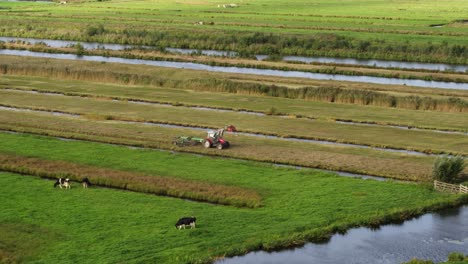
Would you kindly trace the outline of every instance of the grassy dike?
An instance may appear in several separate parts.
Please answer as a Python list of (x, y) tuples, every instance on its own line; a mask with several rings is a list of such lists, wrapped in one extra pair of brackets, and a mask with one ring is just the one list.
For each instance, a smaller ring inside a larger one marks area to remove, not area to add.
[[(271, 250), (300, 245), (307, 241), (324, 241), (332, 234), (356, 226), (375, 226), (380, 224), (403, 220), (422, 213), (468, 202), (468, 197), (439, 193), (421, 185), (345, 178), (330, 174), (307, 169), (301, 170), (273, 167), (265, 164), (158, 151), (133, 149), (96, 143), (65, 141), (43, 137), (19, 135), (2, 135), (0, 142), (0, 152), (55, 161), (59, 160), (79, 164), (129, 172), (141, 173), (253, 189), (262, 194), (264, 206), (254, 209), (219, 206), (171, 198), (101, 188), (61, 190), (53, 189), (52, 182), (8, 173), (0, 173), (0, 229), (9, 235), (0, 237), (0, 253), (2, 258), (49, 263), (96, 262), (103, 261), (133, 263), (144, 262), (173, 263), (201, 263), (210, 262), (220, 257), (237, 255), (260, 249)], [(177, 231), (173, 225), (178, 218), (185, 215), (196, 215), (199, 224), (196, 230)], [(41, 245), (37, 247), (26, 247), (35, 244)]]

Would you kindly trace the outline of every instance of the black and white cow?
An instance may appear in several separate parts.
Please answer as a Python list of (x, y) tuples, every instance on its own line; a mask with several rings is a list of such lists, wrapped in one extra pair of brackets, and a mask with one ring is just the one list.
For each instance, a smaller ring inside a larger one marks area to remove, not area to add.
[(87, 187), (91, 186), (91, 184), (88, 178), (86, 177), (82, 180), (82, 184), (83, 188), (89, 188)]
[(185, 229), (186, 226), (190, 226), (191, 229), (196, 227), (196, 218), (194, 217), (182, 217), (184, 218), (180, 218), (175, 225), (176, 228), (180, 230), (181, 228)]
[(62, 189), (64, 186), (64, 188), (69, 189), (71, 188), (71, 183), (69, 179), (69, 178), (64, 179), (62, 178), (58, 178), (54, 184), (54, 188), (58, 186)]

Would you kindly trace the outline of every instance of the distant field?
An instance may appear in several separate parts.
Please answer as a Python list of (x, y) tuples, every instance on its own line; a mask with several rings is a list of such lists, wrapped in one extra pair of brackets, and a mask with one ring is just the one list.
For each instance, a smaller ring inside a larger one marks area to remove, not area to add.
[[(214, 260), (220, 257), (241, 254), (254, 249), (272, 249), (301, 244), (307, 240), (320, 241), (328, 238), (330, 234), (357, 225), (372, 225), (401, 219), (433, 209), (462, 202), (464, 197), (438, 193), (420, 185), (345, 178), (315, 171), (278, 168), (256, 163), (147, 150), (139, 150), (87, 142), (68, 142), (44, 137), (9, 135), (1, 133), (0, 152), (52, 160), (58, 160), (131, 172), (161, 175), (169, 177), (256, 189), (263, 197), (263, 207), (256, 209), (244, 209), (225, 206), (218, 206), (150, 195), (99, 188), (84, 190), (75, 185), (71, 190), (52, 189), (53, 182), (7, 173), (0, 173), (0, 196), (3, 202), (0, 206), (0, 224), (1, 235), (0, 261), (6, 259), (28, 262), (37, 261), (51, 263), (62, 262), (125, 262), (200, 263)], [(179, 231), (174, 228), (175, 222), (180, 216), (197, 216), (197, 229)]]
[(246, 54), (289, 54), (338, 56), (427, 61), (441, 61), (466, 64), (466, 43), (468, 36), (466, 17), (468, 10), (463, 0), (411, 2), (399, 0), (390, 2), (382, 0), (338, 1), (315, 0), (311, 1), (298, 0), (292, 1), (250, 1), (234, 2), (237, 6), (233, 8), (222, 8), (226, 2), (218, 1), (159, 1), (145, 0), (131, 1), (114, 0), (101, 2), (95, 1), (70, 1), (67, 5), (11, 2), (0, 2), (0, 34), (6, 36), (43, 37), (51, 38), (155, 45), (159, 47), (176, 47), (202, 49), (232, 50)]

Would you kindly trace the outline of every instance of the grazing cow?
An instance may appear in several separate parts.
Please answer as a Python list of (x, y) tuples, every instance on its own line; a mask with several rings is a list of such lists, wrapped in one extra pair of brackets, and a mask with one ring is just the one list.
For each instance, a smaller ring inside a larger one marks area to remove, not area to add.
[(184, 230), (186, 226), (190, 226), (191, 230), (193, 228), (195, 228), (196, 224), (196, 218), (194, 217), (182, 217), (184, 218), (180, 218), (175, 225), (176, 228), (180, 230), (180, 229), (184, 228)]
[(54, 184), (54, 188), (56, 188), (58, 185), (61, 189), (62, 187), (62, 185), (64, 180), (62, 178), (58, 178)]
[(82, 180), (82, 184), (83, 188), (89, 188), (87, 187), (91, 186), (91, 184), (88, 178), (86, 177)]
[(71, 183), (69, 179), (70, 178), (66, 178), (63, 183), (64, 184), (62, 184), (64, 188), (65, 186), (65, 189), (70, 189), (71, 187)]
[(64, 188), (69, 189), (71, 188), (71, 184), (69, 178), (63, 179), (64, 178), (59, 178), (59, 180), (58, 178), (54, 184), (54, 188), (58, 186), (62, 189), (62, 187), (66, 187)]

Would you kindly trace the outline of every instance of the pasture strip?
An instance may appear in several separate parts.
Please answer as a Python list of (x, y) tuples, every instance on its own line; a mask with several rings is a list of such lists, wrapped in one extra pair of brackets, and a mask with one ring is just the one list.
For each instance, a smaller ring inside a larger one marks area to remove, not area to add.
[(215, 129), (231, 124), (235, 124), (239, 132), (248, 136), (273, 137), (279, 137), (283, 140), (296, 140), (319, 144), (343, 144), (347, 146), (366, 148), (370, 147), (380, 149), (384, 151), (410, 151), (414, 154), (439, 154), (444, 153), (458, 155), (466, 155), (468, 150), (463, 144), (468, 142), (468, 136), (452, 134), (441, 137), (437, 134), (426, 131), (414, 131), (404, 130), (388, 127), (366, 127), (354, 125), (344, 125), (329, 122), (290, 118), (283, 118), (272, 116), (248, 116), (237, 113), (224, 113), (220, 115), (214, 112), (176, 107), (171, 108), (153, 105), (128, 104), (121, 102), (90, 100), (85, 98), (57, 97), (40, 94), (26, 94), (14, 91), (0, 91), (1, 96), (0, 105), (5, 107), (22, 108), (36, 111), (57, 112), (80, 115), (89, 119), (116, 120), (124, 122), (138, 122), (146, 124), (163, 125), (173, 125), (190, 129), (201, 128), (208, 128)]
[(138, 124), (121, 124), (110, 121), (84, 120), (60, 117), (52, 117), (41, 114), (3, 111), (0, 117), (0, 129), (11, 131), (71, 139), (76, 139), (122, 145), (174, 150), (185, 152), (196, 153), (291, 165), (296, 165), (308, 167), (395, 178), (403, 180), (424, 181), (429, 179), (433, 161), (433, 157), (416, 156), (385, 152), (369, 149), (330, 146), (297, 142), (288, 142), (272, 139), (253, 138), (239, 135), (234, 137), (227, 135), (226, 139), (231, 142), (231, 149), (220, 151), (213, 149), (206, 149), (200, 146), (178, 148), (171, 143), (174, 137), (183, 135), (189, 132), (194, 136), (204, 136), (201, 132), (191, 131), (184, 129), (167, 128), (154, 126), (146, 126)]
[[(92, 82), (73, 80), (50, 79), (38, 77), (3, 75), (0, 84), (1, 89), (25, 91), (25, 92), (88, 97), (100, 100), (118, 100), (125, 102), (156, 104), (191, 107), (201, 107), (219, 110), (245, 111), (259, 113), (266, 113), (274, 115), (286, 115), (290, 117), (327, 120), (333, 120), (386, 125), (402, 126), (432, 130), (437, 129), (441, 130), (466, 131), (464, 124), (468, 122), (467, 116), (462, 113), (449, 113), (429, 111), (419, 111), (371, 106), (362, 106), (349, 104), (320, 102), (273, 97), (214, 92), (197, 92), (180, 88), (165, 88), (158, 86), (144, 86), (107, 84)], [(273, 105), (276, 112), (271, 112)]]
[(89, 166), (63, 161), (38, 159), (0, 153), (0, 170), (17, 173), (31, 175), (48, 178), (69, 178), (73, 181), (81, 182), (82, 179), (86, 177), (94, 184), (101, 186), (154, 194), (182, 198), (211, 203), (253, 208), (261, 206), (261, 198), (259, 194), (253, 190), (231, 186), (225, 186), (187, 180), (128, 172)]
[[(243, 114), (260, 115), (258, 116), (272, 115), (287, 118), (292, 118), (310, 120), (318, 119), (316, 117), (312, 117), (294, 114), (289, 114), (281, 112), (273, 113), (266, 111), (258, 111), (251, 109), (239, 109), (228, 107), (218, 107), (210, 105), (190, 104), (170, 101), (166, 100), (163, 101), (152, 99), (133, 97), (102, 95), (97, 93), (89, 93), (81, 92), (49, 90), (40, 88), (22, 87), (9, 87), (11, 86), (2, 87), (2, 83), (0, 83), (0, 90), (9, 91), (19, 91), (28, 93), (49, 95), (62, 96), (68, 96), (86, 98), (98, 100), (103, 100), (116, 101), (128, 103), (152, 105), (159, 106), (176, 107), (219, 112), (233, 112)], [(427, 131), (438, 133), (468, 135), (468, 132), (446, 129), (447, 130), (441, 129), (405, 125), (383, 122), (367, 121), (363, 121), (348, 119), (332, 118), (336, 123), (341, 124), (356, 125), (375, 126), (397, 128), (407, 130), (409, 129)]]

